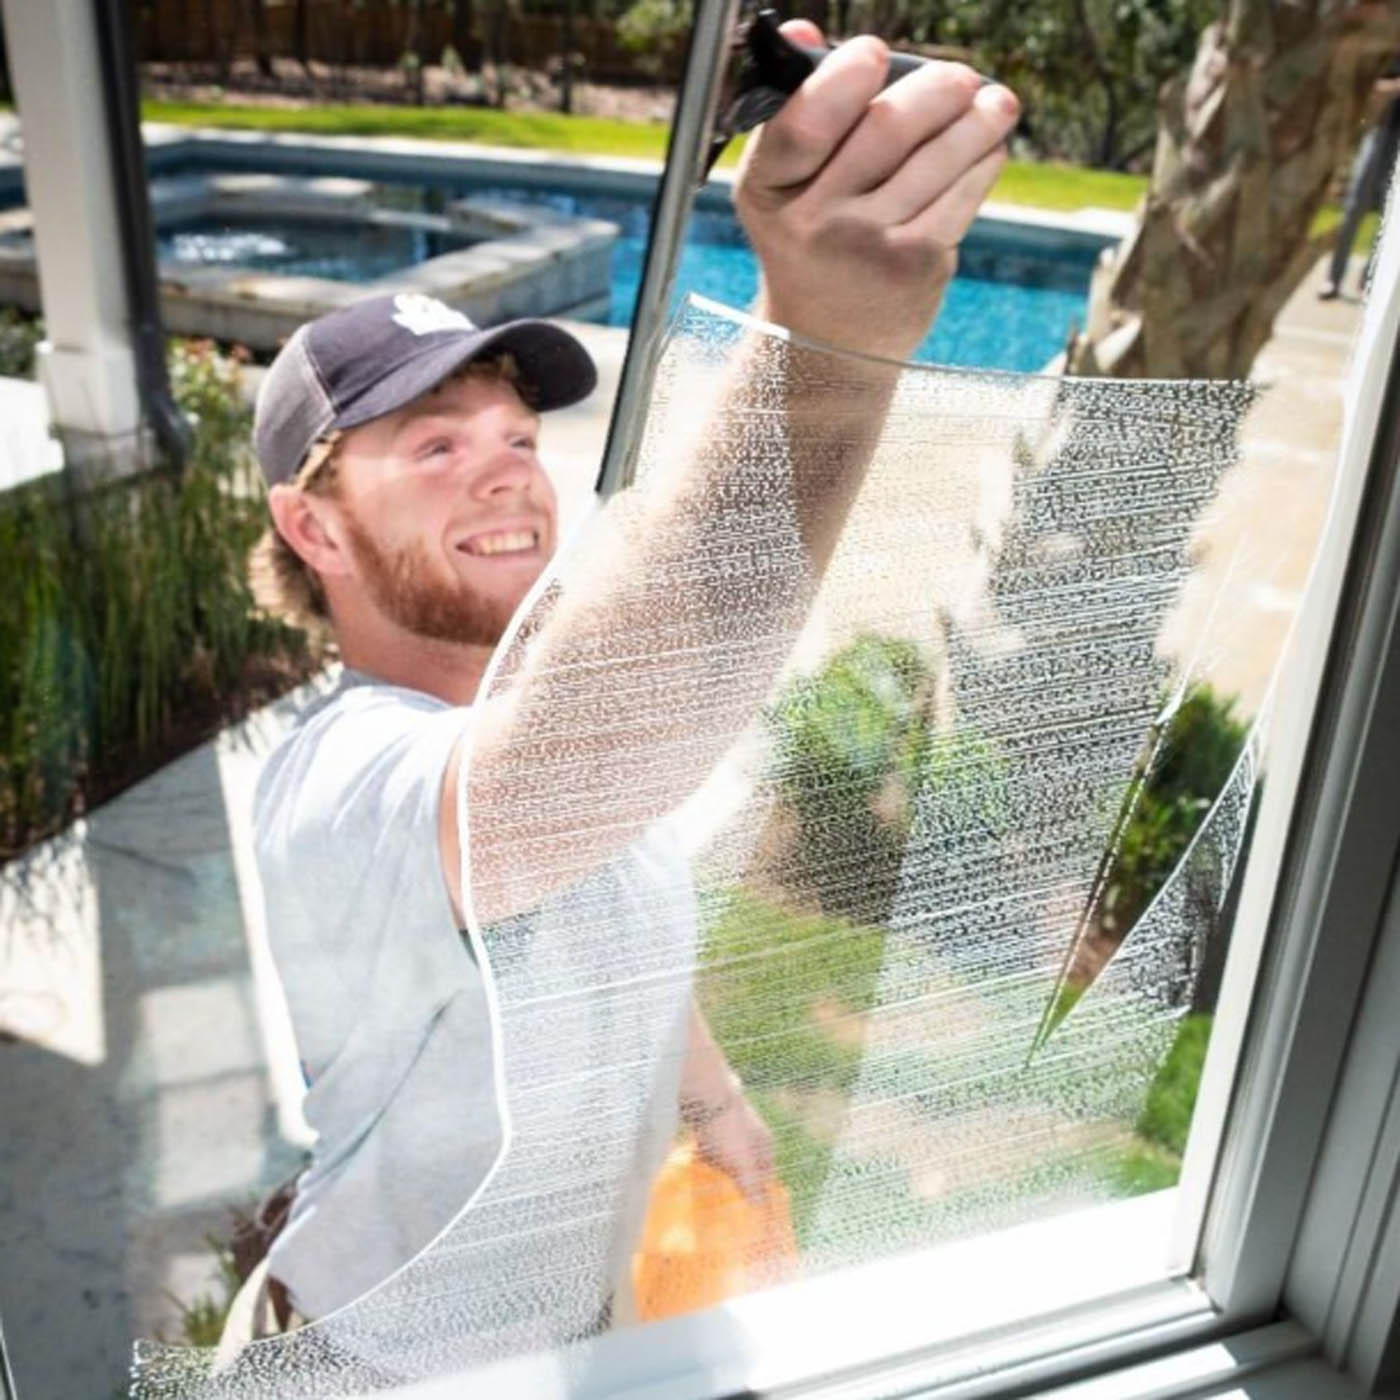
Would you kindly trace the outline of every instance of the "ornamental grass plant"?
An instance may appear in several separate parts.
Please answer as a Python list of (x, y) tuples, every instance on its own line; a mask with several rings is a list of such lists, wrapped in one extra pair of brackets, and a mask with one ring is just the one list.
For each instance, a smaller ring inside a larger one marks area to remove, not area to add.
[(8, 859), (310, 673), (320, 661), (317, 645), (303, 634), (256, 612), (246, 579), (245, 558), (266, 517), (250, 448), (251, 415), (239, 391), (240, 362), (220, 357), (209, 342), (175, 344), (169, 353), (172, 388), (195, 433), (189, 460), (178, 473), (165, 465), (80, 493), (66, 473), (0, 495), (0, 557), (6, 561), (6, 586), (0, 590), (0, 859)]

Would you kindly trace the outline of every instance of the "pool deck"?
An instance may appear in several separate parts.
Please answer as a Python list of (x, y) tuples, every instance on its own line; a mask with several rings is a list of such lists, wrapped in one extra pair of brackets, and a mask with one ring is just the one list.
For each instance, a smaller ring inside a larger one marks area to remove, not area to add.
[(1229, 472), (1196, 540), (1195, 568), (1177, 608), (1164, 627), (1158, 649), (1182, 661), (1190, 656), (1195, 638), (1213, 630), (1218, 640), (1200, 661), (1200, 675), (1223, 694), (1237, 697), (1237, 713), (1248, 717), (1258, 710), (1300, 604), (1331, 498), (1341, 434), (1344, 394), (1361, 319), (1361, 302), (1354, 292), (1364, 259), (1354, 257), (1346, 280), (1347, 296), (1327, 303), (1317, 300), (1327, 263), (1321, 259), (1280, 313), (1273, 336), (1255, 362), (1251, 376), (1264, 391), (1246, 421), (1238, 466)]

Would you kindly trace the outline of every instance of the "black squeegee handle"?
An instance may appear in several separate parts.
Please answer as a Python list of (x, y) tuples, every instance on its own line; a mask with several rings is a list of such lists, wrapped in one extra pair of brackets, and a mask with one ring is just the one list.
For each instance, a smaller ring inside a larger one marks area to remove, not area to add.
[[(731, 138), (772, 118), (836, 46), (799, 44), (780, 32), (780, 16), (772, 9), (761, 9), (743, 25), (736, 47), (736, 62), (730, 78), (730, 89), (724, 96), (701, 178), (702, 182)], [(919, 55), (892, 50), (884, 88), (932, 61)], [(995, 80), (983, 76), (984, 86)]]
[[(781, 33), (779, 16), (773, 9), (759, 10), (751, 22), (748, 35), (749, 50), (760, 79), (764, 85), (790, 95), (838, 47), (831, 45), (805, 45), (797, 43)], [(930, 61), (914, 54), (891, 51), (885, 88)]]

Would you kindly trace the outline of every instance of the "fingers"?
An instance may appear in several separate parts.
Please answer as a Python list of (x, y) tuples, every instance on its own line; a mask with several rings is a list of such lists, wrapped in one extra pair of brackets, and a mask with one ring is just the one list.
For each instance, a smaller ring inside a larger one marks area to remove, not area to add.
[(966, 111), (912, 153), (870, 197), (877, 217), (889, 225), (906, 223), (941, 198), (961, 177), (1002, 146), (1016, 122), (1020, 107), (1012, 93), (998, 85), (978, 89)]
[(999, 145), (968, 170), (937, 199), (913, 218), (902, 225), (902, 231), (911, 238), (949, 249), (955, 248), (967, 231), (983, 201), (994, 185), (1007, 158), (1005, 147)]
[(839, 46), (787, 101), (780, 112), (760, 129), (746, 152), (745, 180), (762, 188), (781, 190), (805, 183), (820, 171), (863, 116), (883, 84), (888, 71), (889, 51), (882, 41), (872, 36), (862, 36)]
[(825, 44), (825, 38), (820, 28), (812, 21), (805, 19), (796, 19), (783, 22), (779, 27), (781, 33), (787, 38), (800, 45), (809, 46), (820, 46)]
[(836, 196), (863, 194), (880, 186), (900, 168), (910, 155), (970, 111), (977, 96), (981, 80), (974, 70), (961, 63), (930, 62), (910, 73), (874, 97), (858, 124), (823, 172), (820, 183), (823, 192)]

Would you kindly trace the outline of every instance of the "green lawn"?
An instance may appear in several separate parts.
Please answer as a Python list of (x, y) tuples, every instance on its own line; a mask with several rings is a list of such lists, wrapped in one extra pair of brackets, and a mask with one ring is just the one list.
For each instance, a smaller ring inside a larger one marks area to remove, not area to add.
[(186, 125), (337, 136), (370, 136), (478, 142), (500, 146), (616, 156), (663, 158), (668, 129), (664, 123), (641, 123), (549, 113), (500, 111), (482, 108), (328, 104), (302, 108), (276, 108), (188, 102), (147, 101), (141, 106), (144, 120)]
[[(339, 136), (376, 136), (477, 142), (491, 145), (598, 155), (661, 159), (665, 152), (668, 127), (662, 123), (646, 124), (599, 118), (460, 107), (399, 107), (383, 105), (322, 105), (304, 108), (276, 108), (205, 103), (148, 101), (142, 105), (145, 120), (185, 125)], [(1131, 211), (1146, 187), (1145, 177), (1031, 162), (1009, 162), (992, 198), (1067, 212), (1092, 205)], [(720, 162), (728, 167), (736, 163), (743, 142), (734, 142)]]
[[(296, 109), (193, 102), (145, 101), (142, 108), (145, 120), (181, 125), (354, 137), (392, 137), (463, 141), (515, 148), (662, 160), (669, 130), (664, 123), (642, 123), (550, 113), (502, 111), (482, 108), (331, 104)], [(1148, 177), (1051, 163), (1009, 161), (991, 196), (994, 200), (1065, 212), (1094, 207), (1131, 211), (1147, 189)], [(1341, 210), (1328, 205), (1314, 220), (1314, 234), (1336, 225)], [(742, 139), (730, 144), (719, 165), (733, 167), (742, 149)], [(1362, 229), (1358, 246), (1365, 248), (1376, 231), (1374, 215)]]
[(1131, 212), (1148, 188), (1147, 176), (1089, 169), (1055, 163), (1009, 161), (990, 197), (997, 200), (1062, 211), (1073, 211), (1087, 207), (1099, 207)]

